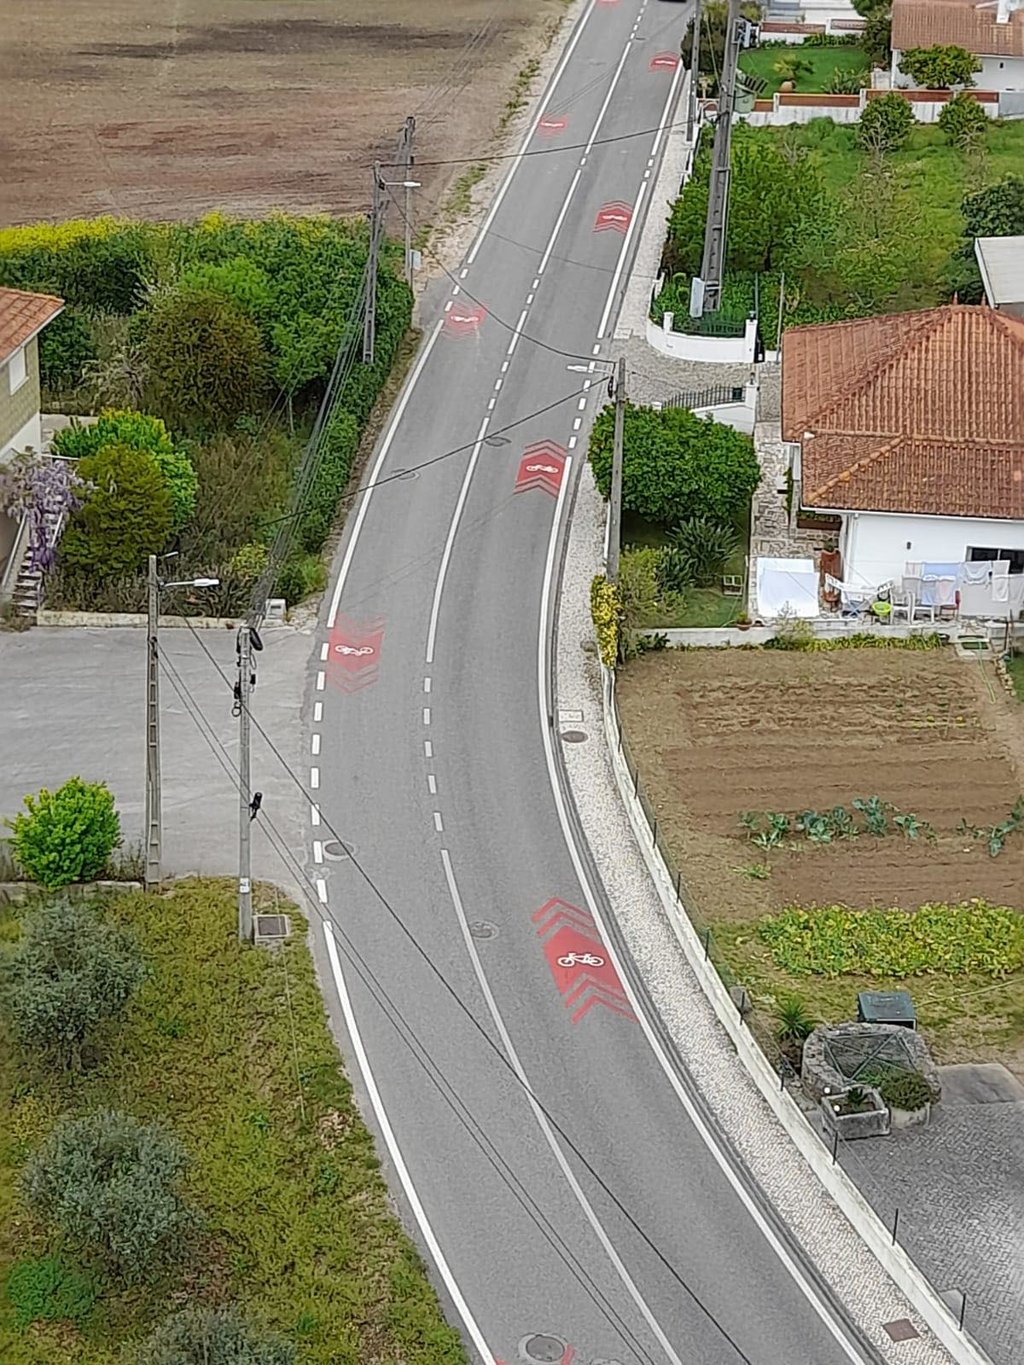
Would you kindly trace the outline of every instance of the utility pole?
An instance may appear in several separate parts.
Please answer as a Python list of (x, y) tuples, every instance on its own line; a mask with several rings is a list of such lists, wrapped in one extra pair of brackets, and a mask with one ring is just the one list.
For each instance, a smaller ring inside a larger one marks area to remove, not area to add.
[(626, 402), (626, 361), (621, 356), (617, 363), (614, 394), (615, 406), (614, 441), (610, 501), (609, 539), (607, 571), (607, 578), (610, 583), (616, 583), (618, 578), (620, 553), (624, 446), (624, 426)]
[(731, 131), (734, 103), (738, 57), (743, 35), (742, 21), (739, 12), (739, 0), (729, 0), (728, 24), (721, 79), (718, 97), (710, 188), (701, 274), (703, 285), (703, 311), (714, 311), (719, 307), (723, 280), (729, 201)]
[(369, 217), (369, 249), (367, 269), (367, 296), (364, 323), (363, 362), (369, 366), (374, 363), (378, 262), (384, 206), (383, 195), (384, 184), (381, 173), (381, 165), (379, 161), (373, 165), (373, 186), (372, 205)]
[(414, 163), (414, 142), (416, 127), (416, 116), (408, 116), (405, 121), (402, 140), (402, 151), (400, 161), (403, 173), (404, 193), (405, 260), (406, 282), (412, 289), (414, 272), (413, 262), (411, 208), (412, 170)]
[(693, 38), (691, 47), (690, 76), (686, 136), (686, 143), (692, 146), (696, 133), (697, 95), (699, 83), (700, 39), (702, 12), (701, 0), (695, 0), (695, 8), (693, 20)]
[(251, 890), (251, 747), (250, 700), (254, 677), (252, 669), (252, 639), (250, 626), (244, 623), (239, 629), (236, 646), (238, 665), (238, 679), (235, 690), (235, 707), (239, 720), (239, 864), (238, 887), (238, 934), (240, 942), (247, 943), (252, 941), (253, 933)]
[(159, 653), (158, 636), (160, 587), (157, 570), (157, 557), (150, 554), (148, 561), (146, 716), (145, 844), (145, 885), (155, 885), (161, 881), (162, 842), (159, 710)]

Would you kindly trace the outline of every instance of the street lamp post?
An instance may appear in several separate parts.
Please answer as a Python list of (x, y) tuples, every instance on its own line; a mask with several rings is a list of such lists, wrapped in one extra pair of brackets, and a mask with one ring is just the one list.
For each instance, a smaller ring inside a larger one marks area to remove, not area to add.
[(179, 587), (205, 588), (219, 585), (219, 579), (206, 577), (162, 583), (159, 579), (157, 555), (149, 555), (148, 567), (146, 719), (145, 846), (145, 882), (147, 886), (158, 884), (161, 879), (162, 839), (159, 692), (159, 642), (158, 637), (160, 597), (162, 592)]
[(384, 179), (381, 172), (381, 162), (375, 162), (373, 169), (373, 193), (370, 220), (367, 295), (367, 305), (364, 322), (363, 362), (369, 365), (373, 365), (376, 324), (376, 283), (380, 246), (383, 235), (384, 203), (383, 191), (390, 189), (402, 189), (406, 190), (405, 227), (405, 266), (407, 283), (412, 287), (413, 279), (413, 267), (411, 221), (408, 192), (421, 187), (421, 183), (408, 179), (389, 181)]

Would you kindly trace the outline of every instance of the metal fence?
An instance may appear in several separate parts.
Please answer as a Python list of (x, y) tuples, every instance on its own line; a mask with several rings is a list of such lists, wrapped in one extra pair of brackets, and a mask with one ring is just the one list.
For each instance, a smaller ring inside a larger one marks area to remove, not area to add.
[(727, 404), (740, 403), (744, 400), (744, 386), (717, 385), (696, 391), (684, 391), (677, 393), (663, 402), (662, 406), (668, 408), (683, 408), (691, 410)]
[[(917, 1266), (946, 1305), (950, 1319), (983, 1360), (987, 1358), (964, 1328), (972, 1326), (969, 1310), (975, 1299), (992, 1300), (984, 1286), (985, 1270), (938, 1229), (916, 1207), (906, 1190), (891, 1189), (882, 1179), (872, 1158), (875, 1143), (869, 1141), (867, 1147), (828, 1131), (820, 1114), (801, 1086), (799, 1074), (780, 1041), (777, 1021), (750, 991), (728, 961), (703, 910), (692, 893), (660, 827), (657, 809), (650, 797), (624, 731), (615, 694), (614, 675), (610, 675), (607, 691), (616, 742), (654, 846), (674, 887), (678, 905), (698, 935), (707, 961), (712, 965), (735, 1006), (738, 1020), (744, 1025), (777, 1076), (780, 1090), (788, 1090), (831, 1155), (832, 1163), (841, 1165), (889, 1232), (893, 1245), (899, 1244)], [(974, 1316), (975, 1323), (985, 1316), (985, 1302)]]

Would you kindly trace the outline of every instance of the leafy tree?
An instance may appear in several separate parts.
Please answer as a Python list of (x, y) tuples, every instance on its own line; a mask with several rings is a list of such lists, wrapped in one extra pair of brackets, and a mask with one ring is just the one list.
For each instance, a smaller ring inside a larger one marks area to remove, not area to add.
[(58, 555), (63, 566), (100, 579), (132, 575), (139, 570), (149, 554), (163, 549), (173, 525), (170, 495), (163, 475), (151, 453), (113, 444), (79, 461), (78, 474), (93, 486), (64, 533)]
[(192, 1308), (168, 1318), (139, 1346), (129, 1354), (129, 1365), (292, 1365), (296, 1358), (295, 1349), (288, 1343), (264, 1333), (244, 1321), (235, 1310), (223, 1308)]
[(102, 873), (114, 848), (121, 844), (120, 823), (112, 794), (103, 782), (88, 782), (75, 775), (53, 793), (45, 788), (24, 798), (25, 810), (6, 822), (12, 831), (12, 848), (18, 864), (31, 879), (50, 889), (93, 879)]
[[(626, 405), (623, 478), (623, 508), (656, 522), (671, 524), (688, 515), (706, 516), (720, 523), (733, 524), (748, 505), (761, 473), (750, 438), (710, 419), (702, 419), (685, 409), (667, 408), (662, 410)], [(615, 410), (609, 404), (598, 416), (591, 435), (589, 456), (600, 492), (607, 498), (610, 487)]]
[(965, 196), (960, 205), (965, 224), (964, 236), (960, 246), (950, 259), (945, 272), (945, 287), (948, 295), (957, 297), (961, 302), (974, 304), (984, 301), (984, 288), (974, 249), (975, 238), (990, 236), (1014, 236), (1024, 234), (1024, 177), (1009, 174), (997, 183)]
[(197, 474), (187, 454), (173, 442), (165, 424), (160, 418), (130, 409), (103, 409), (96, 423), (82, 424), (75, 422), (55, 435), (52, 444), (53, 451), (65, 457), (83, 459), (113, 444), (150, 453), (162, 473), (170, 499), (173, 530), (178, 530), (187, 523), (194, 511), (198, 486)]
[(858, 43), (867, 53), (873, 64), (880, 66), (888, 66), (891, 58), (891, 0), (854, 0), (854, 8), (865, 21), (865, 28), (858, 37)]
[(907, 141), (915, 122), (915, 117), (908, 101), (894, 91), (869, 101), (863, 111), (858, 128), (858, 141), (866, 151), (887, 154), (900, 149)]
[(79, 384), (85, 365), (96, 357), (96, 346), (88, 320), (83, 312), (67, 307), (54, 318), (39, 335), (39, 362), (41, 383), (48, 389), (54, 390)]
[(928, 48), (910, 48), (900, 56), (900, 70), (923, 89), (946, 89), (956, 86), (970, 87), (975, 84), (973, 74), (981, 69), (980, 59), (966, 49), (953, 45), (935, 45)]
[(185, 431), (227, 429), (243, 414), (260, 410), (270, 380), (270, 361), (258, 327), (235, 302), (216, 289), (181, 286), (159, 293), (152, 306), (142, 346), (154, 405), (169, 423)]
[(359, 430), (354, 417), (349, 413), (337, 409), (331, 416), (322, 432), (320, 461), (305, 500), (299, 524), (300, 543), (306, 552), (319, 552), (329, 535), (338, 512), (339, 503), (348, 481), (359, 440)]
[(983, 140), (988, 130), (990, 120), (976, 99), (963, 92), (957, 92), (946, 104), (938, 117), (938, 125), (950, 143), (964, 151), (969, 150)]
[[(738, 126), (732, 141), (729, 224), (726, 266), (730, 272), (763, 272), (786, 267), (793, 251), (801, 248), (807, 225), (830, 215), (830, 202), (817, 164), (782, 137), (769, 141)], [(700, 268), (709, 191), (711, 164), (711, 141), (703, 138), (692, 177), (672, 210), (664, 263), (669, 273), (696, 274)]]
[(64, 1068), (79, 1067), (84, 1049), (104, 1025), (122, 1016), (130, 997), (146, 973), (137, 945), (123, 930), (103, 920), (87, 902), (62, 900), (42, 906), (25, 917), (21, 936), (4, 963), (0, 979), (0, 1002), (22, 1044), (55, 1057)]
[(178, 1260), (199, 1220), (179, 1190), (188, 1163), (179, 1141), (162, 1126), (143, 1123), (127, 1113), (101, 1109), (82, 1118), (65, 1119), (58, 1124), (28, 1162), (23, 1177), (24, 1196), (35, 1215), (56, 1226), (68, 1241), (88, 1256), (96, 1258), (121, 1284), (136, 1285)]

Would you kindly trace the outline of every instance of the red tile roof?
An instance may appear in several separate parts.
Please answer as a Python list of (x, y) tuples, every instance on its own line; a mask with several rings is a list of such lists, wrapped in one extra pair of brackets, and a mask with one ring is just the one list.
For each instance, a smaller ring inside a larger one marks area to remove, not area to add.
[(1007, 23), (997, 23), (997, 3), (979, 3), (975, 0), (893, 0), (892, 9), (891, 47), (901, 52), (914, 48), (926, 48), (936, 45), (955, 45), (979, 55), (1003, 57), (1024, 57), (1024, 10), (1011, 12)]
[(4, 288), (0, 288), (0, 365), (64, 308), (64, 301), (58, 297)]
[(813, 507), (1024, 520), (1024, 321), (986, 308), (952, 305), (932, 310), (792, 329), (784, 333), (782, 363), (782, 435), (801, 444), (802, 502)]

